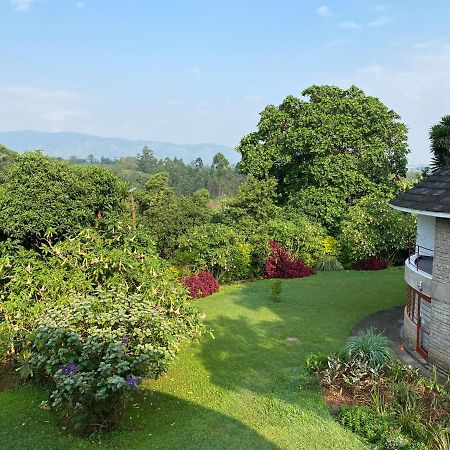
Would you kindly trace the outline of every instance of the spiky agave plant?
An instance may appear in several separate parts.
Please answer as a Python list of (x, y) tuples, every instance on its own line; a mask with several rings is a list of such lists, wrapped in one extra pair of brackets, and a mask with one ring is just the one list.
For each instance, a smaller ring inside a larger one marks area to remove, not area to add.
[(443, 117), (439, 123), (431, 127), (430, 133), (431, 147), (432, 158), (431, 159), (431, 168), (433, 173), (444, 167), (450, 163), (450, 115), (448, 115)]
[(349, 359), (357, 359), (365, 361), (372, 367), (382, 367), (388, 363), (390, 359), (395, 355), (390, 345), (391, 343), (389, 339), (380, 333), (376, 333), (374, 329), (370, 329), (357, 336), (353, 336), (348, 339), (344, 347), (344, 354)]

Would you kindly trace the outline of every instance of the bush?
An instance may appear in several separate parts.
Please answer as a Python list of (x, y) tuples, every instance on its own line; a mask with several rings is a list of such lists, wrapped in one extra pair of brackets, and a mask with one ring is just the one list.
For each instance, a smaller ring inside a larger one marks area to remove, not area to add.
[(328, 355), (320, 353), (312, 353), (305, 359), (305, 368), (308, 373), (313, 374), (317, 374), (321, 372), (326, 369), (328, 361)]
[(313, 269), (309, 267), (302, 261), (296, 258), (289, 253), (275, 241), (270, 241), (270, 247), (271, 251), (265, 265), (265, 274), (266, 278), (298, 278), (311, 275), (315, 273)]
[(340, 409), (339, 418), (340, 423), (350, 429), (354, 432), (362, 436), (372, 443), (384, 442), (385, 437), (389, 434), (391, 429), (394, 425), (387, 416), (380, 415), (365, 407), (344, 406)]
[(211, 295), (219, 290), (220, 286), (216, 279), (208, 272), (204, 271), (192, 276), (187, 277), (182, 280), (182, 284), (189, 290), (190, 297), (194, 299), (201, 298)]
[(42, 244), (38, 251), (20, 249), (15, 253), (6, 253), (0, 256), (0, 314), (2, 318), (0, 325), (0, 331), (11, 353), (17, 353), (26, 343), (28, 334), (36, 325), (42, 312), (52, 306), (69, 304), (74, 295), (94, 295), (97, 289), (121, 289), (130, 293), (140, 293), (152, 299), (160, 297), (164, 299), (168, 288), (177, 284), (176, 278), (170, 272), (166, 264), (156, 253), (152, 240), (140, 230), (134, 231), (129, 226), (114, 223), (105, 230), (86, 229), (73, 238), (54, 244)]
[(394, 352), (390, 346), (390, 342), (389, 339), (371, 329), (370, 329), (365, 332), (357, 336), (353, 336), (348, 339), (344, 347), (344, 352), (347, 358), (351, 360), (361, 360), (367, 362), (372, 367), (383, 367), (391, 360), (394, 355)]
[(119, 209), (124, 190), (120, 182), (108, 170), (92, 166), (86, 167), (76, 166), (46, 157), (39, 153), (26, 153), (15, 158), (4, 175), (4, 181), (0, 186), (0, 235), (16, 240), (28, 248), (34, 248), (45, 238), (55, 241), (75, 234), (85, 227), (91, 226), (112, 212)]
[(353, 263), (353, 268), (357, 270), (383, 270), (389, 268), (389, 261), (380, 257), (381, 256), (372, 255), (354, 264)]
[(353, 264), (353, 268), (357, 270), (383, 270), (389, 267), (389, 262), (386, 260), (378, 256), (374, 255), (372, 255), (357, 263)]
[(267, 221), (264, 225), (260, 227), (259, 231), (269, 236), (270, 239), (278, 243), (291, 254), (294, 255), (309, 265), (313, 265), (318, 259), (325, 255), (326, 249), (324, 245), (324, 241), (326, 234), (325, 230), (321, 225), (311, 222), (305, 215), (296, 214), (291, 217), (287, 212), (285, 217), (278, 218)]
[(89, 433), (102, 429), (112, 429), (118, 425), (123, 411), (124, 401), (139, 385), (143, 378), (156, 378), (166, 370), (168, 362), (174, 357), (178, 343), (183, 339), (198, 335), (201, 330), (197, 313), (186, 304), (180, 290), (169, 290), (170, 301), (160, 298), (152, 299), (141, 294), (127, 295), (123, 292), (99, 291), (95, 297), (79, 297), (72, 299), (71, 303), (62, 308), (50, 308), (41, 318), (41, 323), (34, 335), (29, 363), (31, 369), (43, 373), (55, 384), (50, 397), (51, 407), (67, 416), (71, 424), (82, 433)]
[(415, 220), (412, 215), (399, 212), (391, 208), (388, 203), (389, 198), (380, 192), (364, 197), (353, 206), (349, 208), (347, 215), (341, 225), (341, 231), (339, 235), (339, 240), (341, 248), (341, 260), (349, 265), (358, 261), (362, 261), (372, 255), (379, 255), (382, 259), (392, 261), (396, 259), (397, 255), (407, 251), (409, 242), (414, 239), (415, 231)]
[(272, 299), (276, 302), (280, 302), (279, 296), (281, 295), (282, 291), (282, 284), (280, 280), (276, 280), (272, 282), (271, 289)]
[(341, 263), (334, 257), (333, 256), (325, 255), (318, 260), (315, 266), (315, 270), (318, 271), (338, 271), (343, 270), (343, 267)]
[(193, 272), (206, 271), (210, 272), (219, 282), (226, 282), (249, 278), (252, 271), (252, 259), (251, 261), (252, 250), (251, 245), (243, 241), (236, 231), (226, 225), (220, 224), (211, 224), (192, 228), (187, 233), (179, 238), (178, 243), (178, 249), (175, 254), (174, 259), (174, 263), (179, 267), (189, 266)]

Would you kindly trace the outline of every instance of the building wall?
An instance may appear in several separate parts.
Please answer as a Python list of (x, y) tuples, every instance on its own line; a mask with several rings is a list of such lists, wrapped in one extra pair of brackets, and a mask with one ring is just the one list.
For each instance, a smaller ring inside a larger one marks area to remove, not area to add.
[(443, 369), (450, 370), (450, 219), (436, 218), (436, 231), (434, 252), (432, 298), (431, 321), (430, 344), (429, 359), (431, 363), (439, 366)]
[(433, 255), (432, 251), (435, 245), (435, 238), (436, 218), (432, 216), (428, 216), (419, 214), (417, 216), (417, 227), (416, 244), (421, 247), (425, 247), (427, 249), (420, 249), (420, 254), (427, 255)]

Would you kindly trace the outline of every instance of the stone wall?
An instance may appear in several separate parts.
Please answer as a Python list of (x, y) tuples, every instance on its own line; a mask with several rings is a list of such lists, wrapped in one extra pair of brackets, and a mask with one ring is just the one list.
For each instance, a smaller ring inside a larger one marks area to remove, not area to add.
[(431, 321), (430, 345), (429, 358), (430, 363), (437, 365), (442, 369), (450, 369), (450, 219), (446, 219), (438, 218), (436, 222), (436, 237), (433, 267), (433, 281), (432, 298)]
[(446, 219), (438, 218), (436, 222), (435, 245), (433, 268), (433, 280), (438, 283), (450, 286), (450, 219)]

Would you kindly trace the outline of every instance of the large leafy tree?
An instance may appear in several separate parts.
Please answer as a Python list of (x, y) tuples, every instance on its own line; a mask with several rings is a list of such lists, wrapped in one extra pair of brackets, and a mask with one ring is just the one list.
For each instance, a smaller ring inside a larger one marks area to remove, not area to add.
[(4, 182), (0, 184), (0, 237), (9, 238), (27, 246), (35, 246), (43, 237), (57, 239), (75, 234), (85, 227), (93, 224), (108, 213), (118, 210), (123, 193), (123, 188), (118, 180), (107, 170), (92, 166), (77, 166), (46, 157), (39, 153), (27, 153), (20, 156), (16, 156), (9, 166), (4, 177)]
[(432, 127), (430, 131), (431, 149), (432, 156), (431, 165), (432, 171), (435, 172), (449, 164), (450, 164), (450, 115), (442, 117), (440, 122)]
[(260, 179), (273, 177), (277, 179), (282, 201), (292, 198), (298, 207), (319, 220), (332, 230), (336, 229), (348, 206), (374, 190), (378, 185), (394, 186), (397, 180), (406, 174), (407, 136), (407, 127), (399, 121), (400, 117), (375, 97), (366, 96), (363, 91), (354, 86), (346, 90), (333, 86), (312, 86), (301, 93), (307, 99), (288, 96), (279, 106), (269, 105), (262, 111), (257, 130), (244, 137), (237, 150), (242, 154), (241, 171)]

